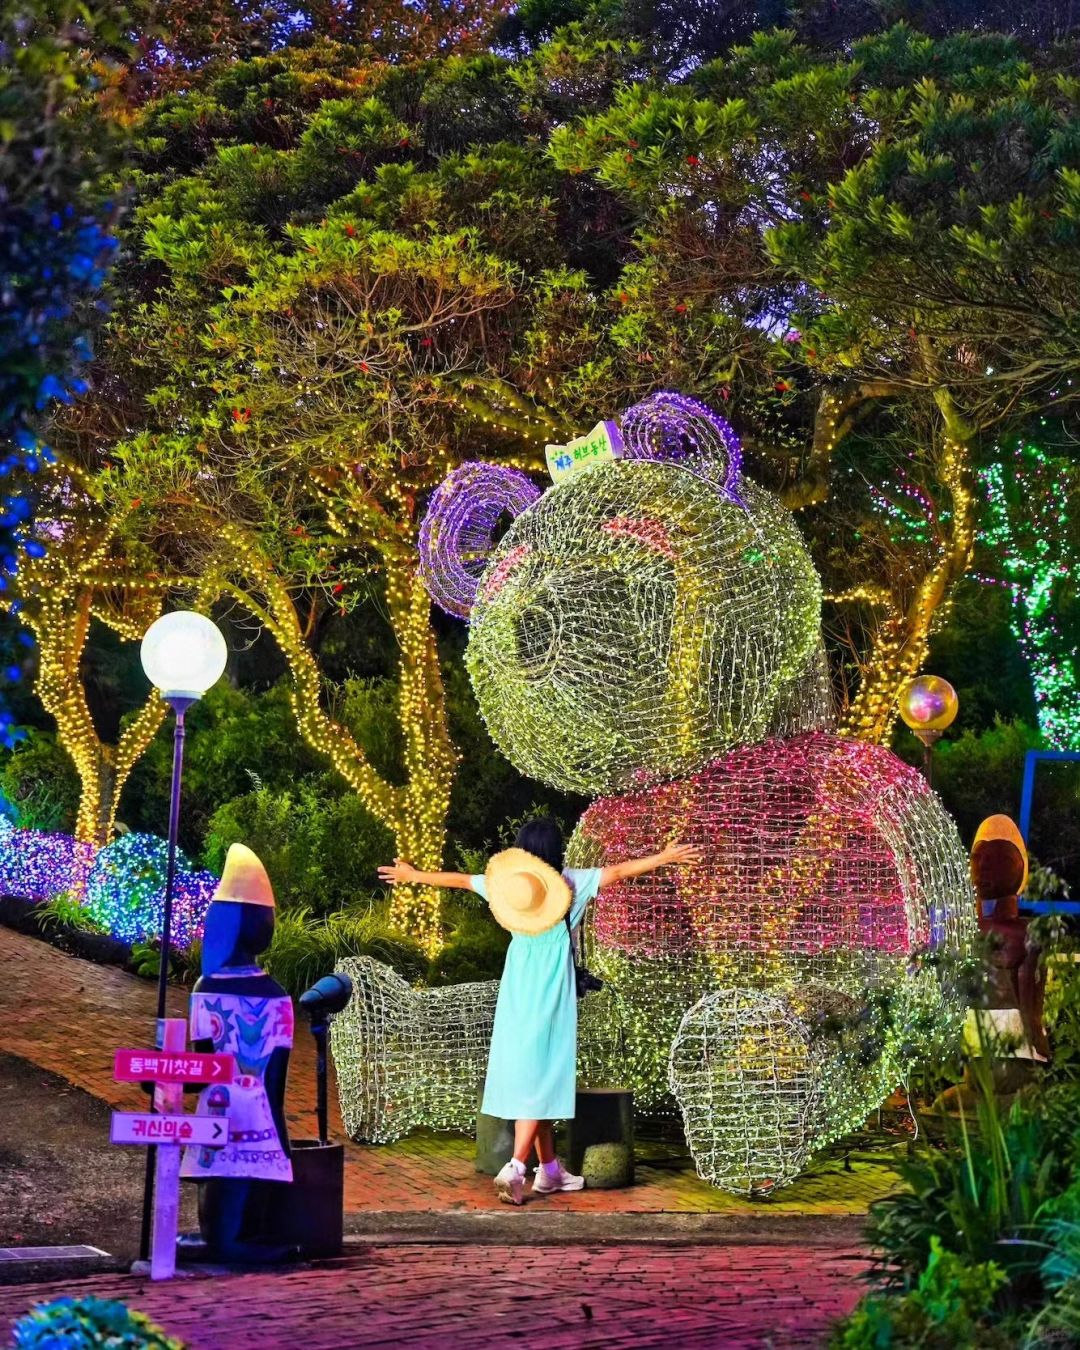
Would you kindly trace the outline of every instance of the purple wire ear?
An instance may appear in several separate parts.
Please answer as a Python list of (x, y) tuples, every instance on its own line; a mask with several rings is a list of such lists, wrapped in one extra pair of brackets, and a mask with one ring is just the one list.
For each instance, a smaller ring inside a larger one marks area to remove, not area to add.
[(481, 578), (493, 547), (495, 528), (504, 512), (515, 518), (541, 496), (541, 491), (521, 470), (480, 462), (468, 462), (453, 470), (434, 493), (420, 528), (419, 547), (421, 574), (431, 597), (441, 608), (460, 618), (468, 618)]
[(742, 457), (740, 440), (727, 421), (698, 400), (674, 392), (664, 391), (652, 395), (631, 407), (622, 417), (621, 426), (624, 445), (622, 458), (686, 462), (686, 467), (715, 483), (732, 501), (739, 502), (738, 485)]

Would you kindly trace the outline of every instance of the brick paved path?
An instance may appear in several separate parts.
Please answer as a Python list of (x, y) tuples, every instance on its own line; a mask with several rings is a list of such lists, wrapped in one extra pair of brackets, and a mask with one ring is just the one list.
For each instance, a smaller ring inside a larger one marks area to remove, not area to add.
[(143, 1311), (195, 1350), (414, 1350), (497, 1350), (501, 1347), (532, 1346), (546, 1350), (616, 1350), (662, 1346), (691, 1350), (800, 1350), (824, 1346), (829, 1324), (855, 1304), (865, 1256), (831, 1247), (662, 1247), (593, 1246), (558, 1249), (523, 1247), (377, 1247), (353, 1257), (287, 1273), (246, 1274), (157, 1285), (130, 1276), (0, 1289), (0, 1343), (10, 1322), (37, 1301), (84, 1292), (118, 1298)]
[[(0, 1049), (57, 1074), (117, 1109), (139, 1109), (145, 1099), (137, 1087), (112, 1082), (112, 1057), (115, 1047), (151, 1044), (156, 994), (154, 985), (114, 967), (99, 966), (61, 953), (43, 942), (0, 926)], [(765, 1207), (714, 1190), (695, 1175), (685, 1156), (660, 1148), (644, 1154), (636, 1186), (624, 1191), (596, 1191), (544, 1198), (544, 1209), (583, 1212), (689, 1212), (780, 1216), (789, 1212), (825, 1216), (859, 1213), (896, 1183), (894, 1175), (876, 1161), (854, 1161), (847, 1170), (839, 1160), (819, 1165)], [(347, 1145), (345, 1212), (496, 1209), (491, 1181), (474, 1173), (472, 1141), (461, 1137), (418, 1133), (394, 1145), (378, 1147)], [(300, 1018), (290, 1074), (287, 1113), (294, 1138), (314, 1134), (314, 1056), (312, 1042)], [(187, 1005), (184, 991), (169, 990), (169, 1015), (184, 1016)], [(344, 1137), (333, 1090), (331, 1131)]]

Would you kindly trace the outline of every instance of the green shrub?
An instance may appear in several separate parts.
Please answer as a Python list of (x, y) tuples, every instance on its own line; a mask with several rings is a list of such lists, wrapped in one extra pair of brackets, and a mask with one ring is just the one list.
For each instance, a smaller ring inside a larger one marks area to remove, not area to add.
[(914, 1288), (905, 1294), (868, 1295), (835, 1330), (830, 1342), (831, 1350), (998, 1350), (1006, 1350), (1015, 1345), (1015, 1339), (987, 1323), (998, 1291), (1008, 1280), (1003, 1270), (993, 1262), (968, 1264), (942, 1247), (940, 1240), (933, 1236), (927, 1261)]
[(331, 972), (343, 958), (350, 956), (369, 956), (390, 966), (411, 983), (418, 981), (425, 973), (427, 962), (419, 946), (406, 936), (392, 929), (388, 922), (388, 905), (386, 901), (319, 916), (304, 907), (278, 912), (273, 941), (260, 963), (293, 997), (298, 997), (318, 979)]
[[(954, 739), (944, 738), (934, 750), (933, 785), (957, 823), (963, 839), (969, 844), (983, 818), (999, 812), (1018, 818), (1026, 750), (1041, 748), (1041, 735), (1035, 727), (1019, 719), (1011, 722), (1000, 721), (978, 733), (968, 729)], [(1069, 882), (1080, 883), (1080, 765), (1048, 762), (1038, 767), (1029, 849), (1043, 864), (1043, 871), (1055, 873), (1056, 889)], [(895, 735), (895, 751), (910, 762), (921, 763), (922, 748), (902, 726)]]
[(1053, 1051), (1049, 1072), (1056, 1081), (1080, 1081), (1080, 939), (1072, 922), (1063, 916), (1051, 914), (1034, 919), (1028, 930), (1028, 940), (1039, 947), (1046, 980), (1043, 1018)]
[[(993, 727), (979, 732), (965, 731), (954, 739), (943, 739), (934, 750), (934, 786), (955, 819), (965, 840), (971, 840), (979, 824), (989, 815), (1001, 812), (1016, 817), (1019, 809), (1025, 751), (1041, 746), (1041, 737), (1036, 728), (1020, 720), (1009, 722), (997, 721)], [(905, 730), (897, 732), (897, 749), (909, 760), (921, 762), (922, 749)]]
[(184, 1350), (184, 1343), (169, 1336), (143, 1314), (129, 1309), (122, 1302), (85, 1296), (77, 1299), (66, 1297), (37, 1307), (16, 1322), (12, 1330), (12, 1350), (85, 1350)]
[(946, 1126), (945, 1148), (927, 1145), (897, 1169), (907, 1188), (873, 1205), (867, 1234), (872, 1245), (882, 1252), (885, 1275), (894, 1283), (909, 1288), (927, 1266), (935, 1239), (971, 1265), (997, 1262), (1014, 1282), (1009, 1293), (1022, 1303), (1028, 1296), (1038, 1267), (1037, 1226), (1048, 1207), (1071, 1183), (1073, 1162), (1068, 1134), (1060, 1134), (1040, 1097), (1031, 1094), (1003, 1112), (991, 1089), (989, 1068), (985, 1060), (973, 1060), (971, 1072), (979, 1089), (975, 1116)]
[(279, 904), (284, 909), (299, 907), (321, 914), (352, 905), (376, 889), (378, 865), (393, 856), (393, 838), (351, 791), (339, 789), (327, 776), (313, 782), (301, 781), (295, 788), (282, 791), (267, 788), (246, 794), (221, 806), (211, 818), (204, 848), (204, 865), (220, 874), (228, 848), (234, 842), (244, 842), (260, 856), (271, 878)]
[(1043, 1347), (1075, 1345), (1080, 1338), (1080, 1223), (1074, 1220), (1054, 1220), (1047, 1228), (1048, 1250), (1042, 1265), (1043, 1282), (1051, 1297), (1033, 1320), (1024, 1343), (1024, 1350), (1039, 1350)]
[[(188, 711), (184, 772), (184, 809), (181, 815), (181, 844), (194, 854), (201, 848), (212, 816), (224, 804), (259, 787), (282, 792), (304, 779), (324, 776), (327, 767), (325, 761), (306, 746), (299, 734), (285, 682), (259, 694), (234, 688), (221, 681)], [(168, 819), (172, 760), (172, 719), (168, 719), (132, 772), (121, 797), (120, 819), (132, 830), (164, 834)]]
[(495, 922), (485, 902), (473, 892), (451, 892), (444, 905), (443, 918), (446, 945), (430, 963), (427, 973), (427, 984), (446, 985), (501, 978), (510, 934)]
[(71, 832), (74, 827), (80, 796), (79, 780), (71, 759), (58, 743), (53, 733), (31, 729), (24, 740), (16, 745), (0, 771), (0, 790), (14, 809), (16, 826), (26, 829)]

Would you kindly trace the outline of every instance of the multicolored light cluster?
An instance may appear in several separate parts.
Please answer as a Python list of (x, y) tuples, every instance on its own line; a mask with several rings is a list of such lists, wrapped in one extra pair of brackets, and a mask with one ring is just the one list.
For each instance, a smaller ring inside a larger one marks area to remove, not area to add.
[(1063, 633), (1057, 611), (1061, 593), (1074, 585), (1075, 563), (1068, 503), (1075, 477), (1069, 479), (1070, 467), (1029, 442), (1022, 442), (1014, 448), (1011, 466), (996, 463), (981, 472), (989, 517), (982, 541), (998, 558), (998, 576), (983, 579), (1006, 587), (1012, 603), (1011, 629), (1028, 663), (1040, 729), (1049, 749), (1080, 750), (1080, 654)]
[(37, 902), (47, 901), (62, 893), (82, 894), (96, 853), (93, 845), (81, 842), (67, 834), (17, 829), (6, 818), (0, 818), (0, 894)]
[[(64, 893), (82, 898), (89, 917), (110, 934), (128, 943), (161, 937), (167, 857), (167, 842), (152, 835), (127, 833), (102, 850), (67, 834), (15, 829), (5, 818), (0, 818), (0, 893), (42, 903)], [(218, 880), (212, 873), (193, 870), (181, 852), (174, 889), (172, 943), (181, 950), (201, 936), (204, 918)]]
[[(90, 916), (114, 936), (128, 943), (159, 937), (162, 933), (168, 848), (167, 841), (152, 835), (131, 832), (123, 835), (98, 852), (87, 880), (85, 904)], [(217, 880), (211, 873), (193, 871), (187, 858), (178, 850), (178, 874), (174, 888), (171, 942), (178, 948), (187, 948), (200, 933)]]

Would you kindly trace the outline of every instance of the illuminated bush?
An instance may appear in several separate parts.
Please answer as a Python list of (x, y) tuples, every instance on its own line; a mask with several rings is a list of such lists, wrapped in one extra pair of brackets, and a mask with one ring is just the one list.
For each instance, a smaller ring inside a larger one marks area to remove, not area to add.
[(77, 841), (69, 834), (16, 829), (5, 818), (0, 818), (0, 894), (36, 901), (47, 901), (64, 891), (82, 895), (96, 852), (94, 845)]
[[(162, 931), (167, 861), (167, 842), (153, 835), (128, 833), (102, 849), (95, 859), (87, 881), (86, 904), (91, 917), (114, 936), (127, 943), (160, 936)], [(173, 906), (172, 941), (178, 947), (187, 947), (199, 935), (217, 880), (211, 873), (193, 872), (184, 854), (178, 850), (176, 881)]]

